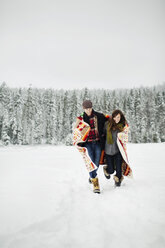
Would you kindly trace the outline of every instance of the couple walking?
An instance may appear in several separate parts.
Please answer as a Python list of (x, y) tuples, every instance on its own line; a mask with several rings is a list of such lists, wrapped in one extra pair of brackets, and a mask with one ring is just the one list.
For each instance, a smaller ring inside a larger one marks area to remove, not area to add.
[[(114, 110), (111, 116), (105, 116), (104, 114), (94, 111), (91, 100), (85, 100), (82, 105), (84, 111), (82, 115), (78, 117), (79, 123), (76, 127), (80, 126), (79, 131), (83, 133), (83, 127), (82, 123), (86, 123), (89, 127), (89, 131), (85, 133), (84, 140), (78, 144), (80, 148), (78, 149), (84, 149), (83, 152), (87, 152), (90, 159), (95, 167), (89, 170), (89, 183), (93, 184), (93, 189), (94, 193), (100, 193), (99, 181), (97, 175), (97, 171), (101, 162), (101, 158), (104, 153), (105, 163), (106, 164), (103, 168), (103, 171), (106, 178), (110, 179), (112, 173), (116, 172), (113, 178), (114, 178), (115, 186), (119, 187), (123, 179), (123, 175), (127, 176), (132, 174), (132, 172), (128, 164), (126, 149), (126, 143), (128, 139), (128, 125), (123, 113), (119, 110)], [(87, 163), (87, 159), (84, 157), (85, 163)]]

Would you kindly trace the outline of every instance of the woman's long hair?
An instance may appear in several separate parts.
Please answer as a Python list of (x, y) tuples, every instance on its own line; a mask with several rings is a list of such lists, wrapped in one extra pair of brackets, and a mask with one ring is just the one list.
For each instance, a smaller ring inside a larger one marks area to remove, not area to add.
[[(118, 109), (117, 109), (112, 112), (112, 116), (109, 118), (109, 122), (110, 124), (109, 129), (112, 130), (112, 129), (114, 130), (118, 129), (118, 125), (117, 127), (118, 124), (123, 124), (123, 128), (127, 123), (126, 119), (122, 111)], [(113, 118), (117, 116), (119, 113), (121, 117), (119, 123), (116, 123)]]

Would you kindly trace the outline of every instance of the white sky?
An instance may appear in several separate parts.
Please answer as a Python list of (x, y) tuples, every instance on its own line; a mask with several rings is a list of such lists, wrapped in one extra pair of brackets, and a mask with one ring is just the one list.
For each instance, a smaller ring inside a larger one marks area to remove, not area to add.
[(66, 88), (82, 88), (86, 86), (90, 88), (115, 88), (154, 85), (161, 83), (165, 80), (165, 32), (165, 0), (57, 0), (0, 0), (0, 82), (6, 81), (9, 86), (31, 86), (43, 87)]

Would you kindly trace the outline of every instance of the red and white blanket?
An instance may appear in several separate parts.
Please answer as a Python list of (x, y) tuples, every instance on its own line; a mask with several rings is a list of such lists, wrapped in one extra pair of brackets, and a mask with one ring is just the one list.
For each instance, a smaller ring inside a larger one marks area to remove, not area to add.
[(127, 154), (126, 144), (128, 141), (128, 134), (129, 128), (128, 124), (124, 127), (123, 131), (118, 133), (117, 142), (117, 144), (119, 148), (121, 154), (123, 158), (122, 167), (122, 173), (125, 177), (126, 176), (132, 177), (132, 169), (130, 167)]
[(88, 123), (84, 122), (82, 116), (78, 117), (77, 118), (75, 126), (73, 133), (73, 146), (74, 144), (82, 156), (84, 160), (86, 167), (88, 171), (89, 172), (93, 171), (97, 169), (97, 167), (92, 161), (89, 156), (87, 148), (80, 146), (85, 142), (87, 138), (91, 128), (90, 127)]

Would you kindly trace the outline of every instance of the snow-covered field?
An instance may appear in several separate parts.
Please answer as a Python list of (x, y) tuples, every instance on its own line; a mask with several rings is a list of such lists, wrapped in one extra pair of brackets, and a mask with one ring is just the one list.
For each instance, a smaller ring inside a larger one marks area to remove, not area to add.
[(112, 179), (108, 180), (103, 176), (102, 165), (99, 169), (99, 175), (101, 190), (101, 195), (92, 193), (92, 187), (88, 182), (88, 174), (83, 162), (81, 156), (74, 147), (54, 146), (0, 147), (0, 248), (109, 248), (165, 248), (165, 143), (160, 144), (128, 144), (128, 153), (130, 162), (134, 175), (134, 179), (125, 178), (120, 188), (114, 188), (114, 183)]

